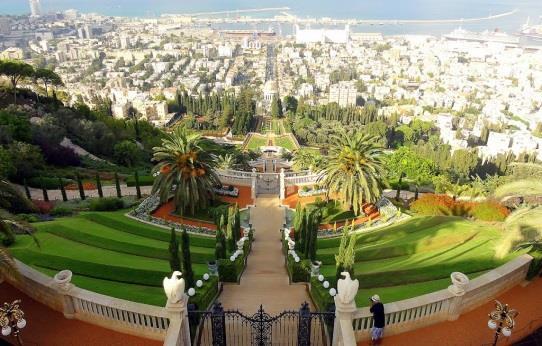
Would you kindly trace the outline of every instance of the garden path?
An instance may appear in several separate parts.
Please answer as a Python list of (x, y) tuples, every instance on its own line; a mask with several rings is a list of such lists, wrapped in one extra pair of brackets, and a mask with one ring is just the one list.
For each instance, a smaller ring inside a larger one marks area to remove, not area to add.
[(279, 207), (279, 199), (275, 196), (261, 196), (256, 199), (256, 207), (251, 209), (251, 220), (256, 233), (251, 253), (248, 258), (247, 266), (241, 278), (240, 284), (225, 284), (224, 289), (218, 300), (227, 309), (236, 309), (249, 314), (255, 313), (261, 304), (266, 312), (272, 315), (287, 310), (297, 310), (303, 302), (311, 302), (306, 286), (302, 284), (290, 285), (281, 244), (281, 237), (280, 230), (284, 222), (284, 210)]

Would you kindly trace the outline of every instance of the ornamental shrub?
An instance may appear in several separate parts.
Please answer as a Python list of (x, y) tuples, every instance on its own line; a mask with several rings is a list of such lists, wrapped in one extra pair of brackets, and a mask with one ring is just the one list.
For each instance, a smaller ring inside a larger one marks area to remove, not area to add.
[(116, 198), (110, 197), (112, 198), (105, 198), (95, 199), (91, 200), (90, 205), (90, 210), (93, 211), (113, 211), (118, 210), (124, 208), (124, 203), (122, 199)]
[(488, 221), (504, 221), (510, 213), (508, 209), (499, 203), (495, 201), (486, 201), (479, 203), (475, 203), (472, 207), (470, 212), (471, 216), (479, 220)]
[(411, 204), (410, 209), (415, 212), (424, 215), (452, 215), (452, 211), (456, 206), (456, 202), (451, 197), (447, 195), (437, 194), (425, 194)]

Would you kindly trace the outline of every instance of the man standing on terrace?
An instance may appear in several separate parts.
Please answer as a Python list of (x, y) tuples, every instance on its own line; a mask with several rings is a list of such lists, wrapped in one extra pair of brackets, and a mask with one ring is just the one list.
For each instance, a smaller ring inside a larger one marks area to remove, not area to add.
[(370, 311), (373, 315), (373, 319), (374, 323), (371, 335), (372, 345), (379, 345), (383, 336), (385, 324), (385, 316), (384, 307), (380, 300), (379, 296), (375, 294), (370, 299), (372, 305), (371, 306)]

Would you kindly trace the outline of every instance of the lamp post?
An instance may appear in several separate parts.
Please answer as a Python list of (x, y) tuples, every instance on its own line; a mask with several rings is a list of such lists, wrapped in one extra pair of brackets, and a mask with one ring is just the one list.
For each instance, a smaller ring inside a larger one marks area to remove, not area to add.
[(0, 322), (1, 332), (3, 336), (8, 336), (13, 334), (17, 340), (18, 345), (21, 346), (22, 342), (20, 335), (20, 331), (26, 326), (26, 321), (24, 318), (24, 312), (20, 309), (19, 305), (21, 301), (20, 300), (16, 300), (11, 303), (4, 303), (3, 307), (0, 308)]
[(514, 318), (519, 314), (517, 310), (508, 308), (510, 307), (506, 304), (503, 304), (498, 301), (495, 301), (495, 310), (490, 313), (489, 316), (488, 326), (490, 329), (495, 330), (495, 336), (493, 346), (497, 345), (498, 339), (501, 334), (506, 337), (510, 336), (515, 325)]

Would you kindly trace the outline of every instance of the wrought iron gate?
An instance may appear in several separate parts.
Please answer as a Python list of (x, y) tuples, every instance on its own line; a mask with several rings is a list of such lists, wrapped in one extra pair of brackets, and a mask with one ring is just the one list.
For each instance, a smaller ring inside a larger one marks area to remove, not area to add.
[(257, 176), (257, 180), (256, 184), (257, 190), (257, 194), (279, 194), (280, 190), (280, 180), (279, 174), (273, 173), (259, 173)]
[(311, 312), (308, 304), (304, 303), (298, 311), (285, 311), (275, 316), (271, 316), (263, 310), (262, 305), (254, 315), (248, 316), (236, 310), (225, 311), (220, 304), (216, 304), (211, 311), (189, 311), (189, 316), (193, 345), (209, 346), (246, 345), (266, 346), (271, 345), (325, 346), (331, 345), (334, 320), (335, 316), (334, 312)]

